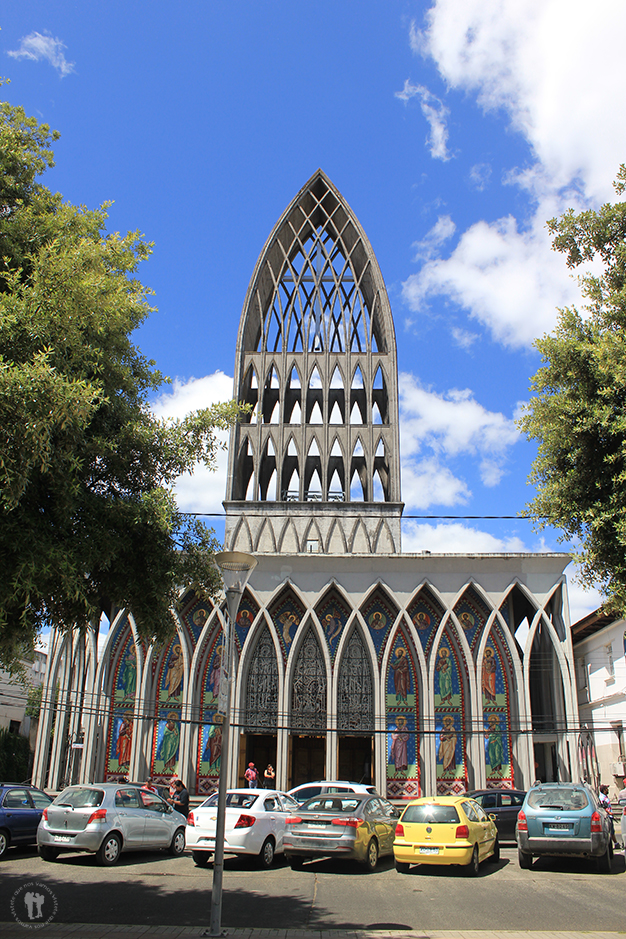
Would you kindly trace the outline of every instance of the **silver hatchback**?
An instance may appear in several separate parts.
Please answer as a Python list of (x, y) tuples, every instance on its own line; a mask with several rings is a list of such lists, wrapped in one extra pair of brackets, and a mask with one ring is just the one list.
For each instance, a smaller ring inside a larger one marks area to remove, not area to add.
[(180, 856), (185, 848), (185, 835), (186, 819), (156, 794), (138, 787), (116, 783), (91, 784), (67, 787), (43, 813), (37, 832), (38, 854), (46, 861), (54, 861), (61, 851), (85, 851), (95, 854), (97, 863), (104, 866), (111, 866), (117, 862), (122, 851), (167, 849), (174, 856)]

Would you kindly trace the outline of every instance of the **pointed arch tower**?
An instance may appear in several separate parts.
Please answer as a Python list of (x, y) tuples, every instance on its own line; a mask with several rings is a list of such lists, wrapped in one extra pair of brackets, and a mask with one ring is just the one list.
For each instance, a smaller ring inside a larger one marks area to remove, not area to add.
[[(399, 432), (396, 342), (391, 310), (382, 274), (367, 236), (345, 199), (320, 168), (310, 179), (279, 218), (259, 257), (244, 302), (236, 350), (235, 385), (237, 399), (254, 407), (252, 415), (232, 429), (227, 489), (225, 546), (230, 550), (239, 550), (239, 533), (248, 528), (257, 554), (272, 540), (259, 535), (269, 522), (277, 545), (287, 521), (291, 522), (297, 535), (297, 553), (335, 551), (338, 545), (382, 545), (385, 554), (401, 552), (400, 522), (403, 508), (400, 493)], [(266, 455), (270, 442), (273, 448), (272, 473), (276, 473), (276, 485), (268, 487)], [(344, 472), (337, 474), (337, 449), (347, 455)], [(302, 461), (297, 475), (292, 471), (294, 443)], [(313, 516), (323, 543), (309, 536)], [(258, 392), (251, 394), (250, 374), (260, 376)], [(294, 411), (294, 375), (299, 376), (298, 408)], [(364, 527), (368, 537), (355, 541), (354, 531)], [(360, 456), (350, 459), (358, 443)], [(338, 538), (337, 523), (342, 529), (343, 539)], [(300, 423), (293, 422), (299, 410)]]

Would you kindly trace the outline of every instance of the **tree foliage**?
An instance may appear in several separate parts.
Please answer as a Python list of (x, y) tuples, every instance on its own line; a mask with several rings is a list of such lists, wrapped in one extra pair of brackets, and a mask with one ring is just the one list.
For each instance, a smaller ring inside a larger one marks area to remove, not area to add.
[[(544, 363), (532, 380), (533, 396), (520, 421), (520, 428), (540, 445), (529, 479), (538, 489), (527, 510), (543, 518), (538, 526), (555, 525), (580, 545), (577, 555), (581, 583), (600, 586), (607, 598), (606, 610), (623, 615), (626, 611), (626, 201), (604, 204), (599, 211), (569, 212), (548, 222), (555, 250), (565, 253), (569, 269), (592, 262), (593, 268), (579, 279), (587, 302), (581, 314), (575, 307), (560, 310), (556, 331), (535, 341)], [(626, 192), (626, 165), (621, 166), (614, 186), (619, 196)]]
[(148, 289), (135, 277), (139, 262), (149, 257), (151, 246), (139, 232), (107, 234), (107, 205), (95, 210), (69, 204), (37, 180), (52, 163), (51, 143), (59, 136), (16, 106), (0, 104), (0, 513), (0, 656), (9, 666), (25, 651), (43, 625), (71, 626), (92, 622), (113, 605), (130, 607), (143, 636), (164, 639), (174, 630), (172, 611), (181, 587), (194, 584), (201, 594), (214, 594), (220, 580), (210, 556), (217, 546), (211, 531), (178, 512), (172, 489), (175, 479), (199, 461), (214, 468), (219, 443), (215, 431), (229, 426), (239, 413), (234, 401), (198, 411), (181, 420), (158, 420), (151, 412), (147, 400), (166, 380), (132, 343), (130, 336), (151, 312)]

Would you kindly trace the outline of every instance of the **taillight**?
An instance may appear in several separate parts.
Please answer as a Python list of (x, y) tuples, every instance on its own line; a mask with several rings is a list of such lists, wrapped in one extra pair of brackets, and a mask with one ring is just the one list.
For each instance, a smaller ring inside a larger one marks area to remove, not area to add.
[(460, 825), (456, 827), (455, 839), (469, 839), (469, 827), (466, 825)]
[(395, 835), (398, 837), (404, 837), (404, 829), (402, 824), (398, 823), (396, 826), (395, 831)]
[(591, 817), (591, 822), (590, 829), (592, 833), (597, 832), (602, 832), (602, 827), (601, 816), (596, 810)]
[(523, 831), (527, 832), (528, 828), (527, 819), (525, 814), (521, 809), (517, 817), (517, 827), (518, 831)]
[(331, 824), (341, 826), (345, 826), (350, 827), (357, 828), (364, 823), (364, 819), (356, 817), (339, 817), (332, 819)]
[(253, 826), (256, 820), (254, 816), (249, 815), (241, 814), (238, 819), (234, 827), (235, 828), (248, 828)]
[(48, 820), (48, 809), (44, 809), (42, 813), (41, 812), (41, 816), (44, 822), (47, 822)]
[(192, 827), (195, 827), (195, 821), (193, 812), (192, 812), (188, 815), (187, 820), (187, 824)]
[(106, 809), (99, 809), (92, 813), (87, 822), (87, 825), (91, 824), (92, 822), (102, 820), (106, 820), (107, 814)]
[(302, 818), (297, 816), (293, 816), (291, 817), (287, 817), (285, 822), (288, 826), (290, 824), (294, 825), (299, 824), (302, 822)]

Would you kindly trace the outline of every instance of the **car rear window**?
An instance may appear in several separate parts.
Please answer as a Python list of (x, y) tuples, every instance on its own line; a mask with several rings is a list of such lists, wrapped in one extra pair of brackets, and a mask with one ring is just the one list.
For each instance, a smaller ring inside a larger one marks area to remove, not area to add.
[(360, 798), (335, 795), (324, 795), (309, 800), (301, 808), (302, 812), (343, 813), (351, 814), (356, 811), (362, 801)]
[(531, 791), (528, 795), (528, 805), (532, 808), (557, 808), (564, 811), (571, 810), (578, 810), (587, 807), (589, 803), (586, 793), (580, 789), (575, 789), (567, 787), (558, 787), (560, 788), (542, 789), (541, 788)]
[(437, 823), (455, 824), (459, 824), (459, 816), (455, 805), (443, 805), (430, 803), (410, 806), (407, 806), (403, 815), (401, 821), (408, 823), (422, 823), (439, 824)]
[(104, 790), (88, 788), (72, 788), (64, 790), (54, 801), (55, 805), (68, 805), (74, 808), (90, 807), (97, 807), (101, 805), (105, 795)]
[[(258, 797), (258, 793), (251, 792), (250, 794), (246, 793), (226, 793), (226, 806), (233, 808), (243, 808), (247, 809), (252, 807)], [(203, 802), (201, 807), (210, 807), (217, 806), (218, 802), (218, 793), (216, 792)]]

